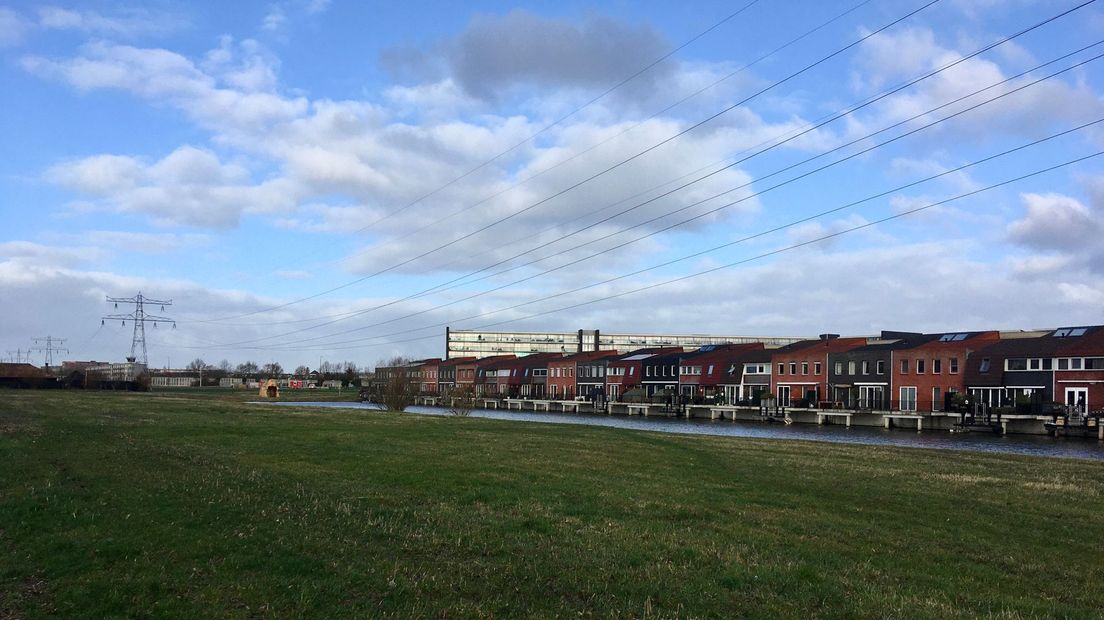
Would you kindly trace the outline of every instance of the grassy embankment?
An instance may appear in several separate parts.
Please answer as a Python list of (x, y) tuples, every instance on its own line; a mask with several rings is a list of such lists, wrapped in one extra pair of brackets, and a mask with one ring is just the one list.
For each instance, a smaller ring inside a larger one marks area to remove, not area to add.
[(1, 392), (0, 411), (0, 616), (235, 615), (567, 616), (574, 615), (673, 617), (731, 616), (1098, 617), (1104, 602), (1104, 463), (799, 442), (679, 436), (609, 429), (357, 411), (258, 407), (231, 395)]

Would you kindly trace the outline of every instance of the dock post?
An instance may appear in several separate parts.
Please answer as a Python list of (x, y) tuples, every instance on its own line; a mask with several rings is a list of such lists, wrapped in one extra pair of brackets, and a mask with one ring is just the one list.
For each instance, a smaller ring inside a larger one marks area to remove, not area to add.
[(891, 418), (888, 416), (883, 416), (884, 428), (886, 429), (890, 429), (891, 427)]

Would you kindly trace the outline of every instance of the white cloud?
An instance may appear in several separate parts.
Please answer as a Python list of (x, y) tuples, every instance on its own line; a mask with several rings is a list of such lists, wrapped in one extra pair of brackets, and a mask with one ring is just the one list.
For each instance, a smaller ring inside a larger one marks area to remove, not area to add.
[(164, 34), (189, 26), (186, 18), (181, 15), (154, 12), (143, 8), (133, 8), (122, 11), (115, 15), (106, 15), (90, 10), (77, 10), (53, 6), (45, 6), (38, 9), (38, 26), (45, 29), (66, 30), (75, 30), (92, 34), (120, 37), (129, 37)]
[(15, 11), (6, 7), (0, 7), (0, 49), (7, 47), (12, 47), (22, 43), (30, 26), (28, 22)]
[(1074, 198), (1058, 194), (1037, 194), (1029, 193), (1022, 196), (1025, 209), (1025, 217), (1008, 225), (1008, 235), (1012, 241), (1040, 249), (1076, 250), (1088, 244), (1097, 245), (1104, 235), (1104, 217)]
[(160, 160), (149, 164), (137, 158), (120, 156), (98, 156), (55, 166), (46, 174), (49, 180), (89, 196), (99, 202), (101, 208), (150, 216), (158, 225), (187, 225), (215, 228), (234, 227), (243, 213), (264, 214), (288, 212), (295, 208), (299, 191), (293, 182), (278, 178), (252, 184), (248, 170), (236, 164), (221, 162), (217, 155), (210, 151), (193, 147), (181, 147)]

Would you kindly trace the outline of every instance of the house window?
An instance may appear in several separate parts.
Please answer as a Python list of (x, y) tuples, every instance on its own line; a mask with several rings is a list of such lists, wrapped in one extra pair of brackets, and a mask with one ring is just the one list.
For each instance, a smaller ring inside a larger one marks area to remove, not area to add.
[(708, 368), (707, 374), (710, 375), (712, 375), (714, 371), (714, 365), (709, 365)]
[(905, 411), (916, 411), (917, 405), (917, 391), (916, 387), (900, 387), (900, 410)]
[(821, 375), (822, 371), (822, 363), (820, 362), (815, 362), (814, 365), (814, 374), (817, 375)]
[(837, 375), (842, 375), (843, 373), (843, 367), (842, 362), (835, 362), (834, 365), (834, 373)]
[(635, 371), (635, 367), (630, 367), (629, 371), (629, 375), (632, 376), (634, 376)]
[(651, 377), (652, 375), (652, 367), (648, 367), (645, 369), (645, 373), (647, 377)]
[(1070, 362), (1072, 370), (1082, 370), (1082, 358), (1071, 358)]
[(988, 373), (991, 366), (991, 362), (990, 358), (982, 358), (979, 368), (979, 372), (984, 373)]
[(1058, 370), (1069, 370), (1069, 360), (1065, 358), (1059, 358), (1058, 361)]
[(856, 373), (856, 362), (852, 361), (849, 361), (847, 365), (848, 373), (848, 375), (855, 375)]
[(919, 358), (916, 362), (916, 374), (924, 374), (926, 365), (925, 360)]
[(864, 360), (861, 365), (862, 367), (862, 374), (865, 375), (869, 375), (870, 365), (868, 360)]
[(952, 374), (957, 374), (959, 370), (958, 365), (958, 360), (955, 356), (949, 359), (949, 372)]
[(885, 375), (885, 364), (884, 360), (876, 360), (876, 375)]
[(932, 374), (941, 374), (941, 365), (942, 359), (932, 359)]
[(909, 370), (909, 360), (906, 359), (902, 359), (900, 365), (900, 374), (907, 374)]
[(1086, 370), (1104, 370), (1104, 358), (1100, 357), (1095, 358), (1084, 358), (1084, 365)]
[(778, 374), (780, 375), (784, 375), (785, 373), (785, 365), (784, 363), (780, 363), (776, 366), (778, 366)]
[(790, 362), (789, 365), (789, 374), (792, 375), (796, 375), (797, 373), (797, 363), (795, 362)]
[(802, 362), (801, 366), (802, 374), (803, 375), (808, 375), (809, 367), (809, 366), (808, 362)]
[(1023, 371), (1027, 369), (1028, 360), (1024, 358), (1006, 359), (1006, 370), (1011, 371)]
[(1041, 360), (1037, 358), (1029, 359), (1029, 366), (1030, 370), (1039, 370), (1041, 367)]
[(1041, 359), (1042, 365), (1042, 370), (1052, 370), (1053, 366), (1053, 360), (1049, 358)]

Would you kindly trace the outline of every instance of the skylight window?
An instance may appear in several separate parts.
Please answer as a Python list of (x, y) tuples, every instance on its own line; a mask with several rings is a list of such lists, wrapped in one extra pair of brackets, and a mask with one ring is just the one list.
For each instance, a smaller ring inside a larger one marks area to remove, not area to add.
[(1069, 336), (1082, 336), (1087, 332), (1086, 328), (1076, 328), (1069, 331)]

